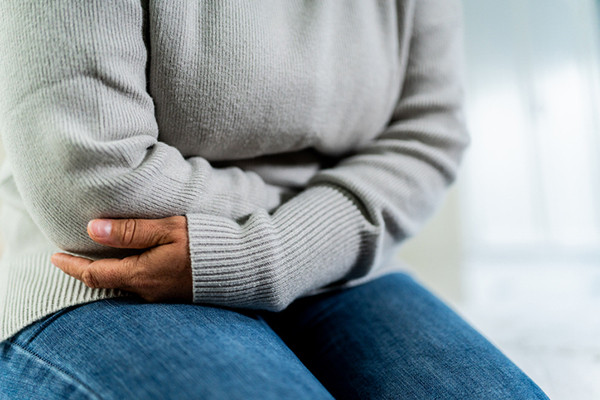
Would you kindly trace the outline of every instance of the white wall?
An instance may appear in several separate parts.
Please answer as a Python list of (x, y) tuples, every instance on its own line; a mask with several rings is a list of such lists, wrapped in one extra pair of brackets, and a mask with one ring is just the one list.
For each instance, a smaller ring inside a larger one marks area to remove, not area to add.
[(461, 208), (464, 187), (464, 182), (461, 176), (461, 170), (458, 178), (448, 191), (440, 206), (421, 231), (401, 245), (396, 258), (407, 265), (427, 287), (444, 299), (452, 303), (457, 303), (463, 298), (463, 287), (464, 247)]
[(598, 114), (600, 57), (597, 4), (594, 0), (465, 0), (468, 118), (473, 140), (466, 162), (464, 212), (469, 257), (478, 261), (503, 260), (508, 263), (513, 262), (565, 259), (600, 260), (600, 119)]
[(559, 260), (593, 263), (600, 259), (600, 116), (597, 111), (600, 100), (600, 51), (597, 3), (593, 0), (463, 0), (465, 15), (465, 50), (467, 94), (467, 114), (472, 143), (467, 152), (459, 178), (440, 209), (424, 229), (400, 248), (398, 257), (412, 266), (418, 276), (436, 292), (451, 302), (461, 299), (463, 271), (491, 262), (509, 265), (516, 262), (533, 264)]

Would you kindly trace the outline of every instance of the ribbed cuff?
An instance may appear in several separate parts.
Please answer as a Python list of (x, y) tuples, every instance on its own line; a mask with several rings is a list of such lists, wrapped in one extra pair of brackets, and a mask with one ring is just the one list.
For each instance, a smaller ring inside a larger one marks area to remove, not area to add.
[(258, 210), (242, 221), (206, 214), (187, 214), (190, 251), (193, 279), (194, 302), (278, 311), (283, 309), (296, 298), (307, 292), (353, 275), (353, 270), (368, 270), (363, 264), (372, 262), (380, 229), (369, 223), (352, 199), (333, 186), (317, 185), (308, 188), (285, 203), (271, 215), (266, 210)]

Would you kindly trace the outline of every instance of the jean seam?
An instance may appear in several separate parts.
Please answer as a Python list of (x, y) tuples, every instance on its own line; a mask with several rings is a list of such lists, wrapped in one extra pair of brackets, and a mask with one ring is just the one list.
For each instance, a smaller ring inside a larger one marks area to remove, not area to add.
[(16, 343), (12, 342), (8, 342), (9, 346), (15, 347), (33, 357), (44, 364), (50, 369), (65, 375), (81, 386), (90, 395), (94, 398), (98, 400), (102, 400), (102, 397), (97, 393), (90, 387), (78, 378), (67, 371), (51, 362), (35, 352), (24, 347)]
[(68, 311), (64, 309), (60, 310), (52, 315), (44, 321), (42, 323), (37, 331), (22, 344), (24, 345), (28, 345), (40, 334), (53, 322), (59, 317)]

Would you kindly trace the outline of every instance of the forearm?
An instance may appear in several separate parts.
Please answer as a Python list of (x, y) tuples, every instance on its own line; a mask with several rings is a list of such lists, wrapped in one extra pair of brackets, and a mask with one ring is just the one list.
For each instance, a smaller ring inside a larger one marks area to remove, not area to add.
[(412, 29), (402, 33), (401, 41), (411, 41), (401, 94), (389, 125), (376, 139), (360, 147), (333, 167), (321, 170), (310, 179), (305, 189), (270, 214), (258, 210), (239, 223), (222, 217), (197, 214), (188, 215), (192, 266), (194, 277), (194, 301), (279, 310), (301, 295), (323, 286), (364, 276), (373, 270), (386, 251), (417, 232), (441, 201), (446, 190), (456, 179), (463, 154), (470, 141), (463, 116), (463, 92), (461, 68), (461, 9), (459, 0), (417, 0), (410, 6)]
[(153, 101), (146, 89), (147, 49), (142, 37), (142, 7), (134, 2), (80, 2), (76, 1), (44, 3), (7, 0), (0, 4), (0, 46), (3, 52), (0, 62), (0, 115), (2, 137), (17, 186), (29, 213), (47, 237), (62, 249), (91, 256), (106, 256), (120, 254), (91, 241), (84, 230), (91, 218), (106, 217), (156, 218), (198, 212), (238, 219), (257, 209), (272, 209), (279, 205), (282, 188), (266, 184), (258, 174), (235, 168), (213, 168), (206, 159), (199, 157), (184, 158), (176, 148), (160, 141)]

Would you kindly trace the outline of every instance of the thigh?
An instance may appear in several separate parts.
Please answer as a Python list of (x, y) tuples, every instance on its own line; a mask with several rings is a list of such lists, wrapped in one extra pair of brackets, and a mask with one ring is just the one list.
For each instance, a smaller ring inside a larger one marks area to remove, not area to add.
[(261, 317), (251, 312), (238, 312), (230, 309), (187, 304), (152, 304), (133, 298), (117, 298), (97, 301), (65, 309), (30, 326), (0, 345), (0, 397), (60, 399), (66, 398), (129, 399), (151, 398), (164, 399), (260, 398), (264, 399), (290, 397), (299, 398), (331, 398), (330, 394), (271, 329)]
[(520, 370), (497, 349), (449, 308), (405, 273), (393, 273), (356, 287), (297, 300), (281, 313), (266, 313), (264, 317), (313, 373), (336, 398), (385, 399), (548, 399), (541, 390)]

